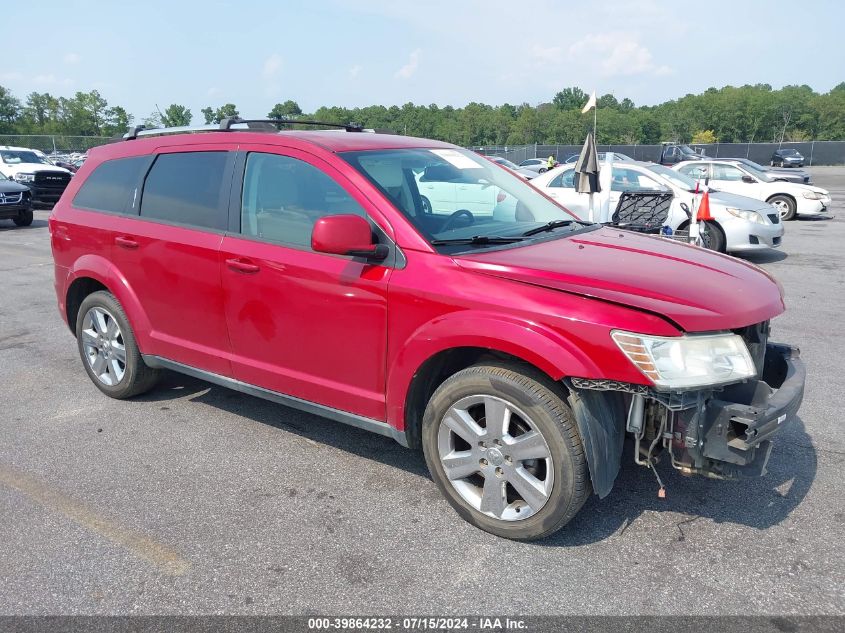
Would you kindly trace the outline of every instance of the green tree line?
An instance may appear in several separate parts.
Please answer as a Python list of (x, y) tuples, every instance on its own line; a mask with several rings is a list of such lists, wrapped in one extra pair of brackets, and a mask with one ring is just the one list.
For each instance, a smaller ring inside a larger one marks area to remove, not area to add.
[[(637, 106), (629, 99), (606, 94), (598, 98), (598, 142), (604, 144), (649, 144), (667, 140), (691, 141), (752, 142), (823, 140), (845, 140), (845, 81), (826, 93), (817, 93), (807, 85), (783, 87), (777, 90), (766, 84), (711, 88), (700, 94), (691, 94), (653, 106)], [(300, 118), (344, 123), (357, 122), (367, 127), (388, 129), (404, 134), (439, 139), (466, 146), (534, 144), (579, 144), (593, 124), (593, 115), (580, 113), (589, 96), (579, 87), (569, 87), (555, 94), (550, 102), (537, 105), (507, 103), (496, 106), (473, 102), (463, 107), (405, 104), (401, 106), (374, 105), (360, 108), (324, 106), (306, 115), (294, 100), (275, 104), (266, 116), (277, 119)], [(56, 97), (48, 93), (33, 92), (21, 100), (0, 85), (0, 133), (117, 136), (135, 119), (121, 106), (111, 106), (96, 90), (76, 93), (73, 97)], [(173, 104), (140, 120), (145, 125), (159, 127), (188, 125), (195, 119), (189, 108), (179, 104)], [(219, 122), (222, 118), (240, 114), (235, 103), (204, 107), (200, 113), (207, 124)]]

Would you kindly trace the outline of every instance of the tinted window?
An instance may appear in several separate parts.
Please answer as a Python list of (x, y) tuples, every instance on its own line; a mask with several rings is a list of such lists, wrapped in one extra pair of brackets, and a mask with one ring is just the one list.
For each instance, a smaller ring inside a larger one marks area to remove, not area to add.
[(241, 230), (242, 234), (298, 247), (310, 248), (312, 229), (318, 219), (326, 215), (351, 214), (365, 216), (365, 212), (355, 200), (329, 176), (314, 166), (294, 158), (272, 154), (252, 153), (248, 156), (244, 180), (241, 219)]
[(142, 217), (157, 219), (204, 228), (224, 230), (226, 226), (226, 211), (221, 201), (227, 185), (224, 178), (227, 152), (192, 152), (187, 153), (162, 154), (156, 160), (145, 181), (140, 213)]
[(120, 213), (126, 212), (127, 203), (143, 171), (149, 163), (149, 156), (137, 157), (111, 160), (106, 161), (97, 167), (87, 178), (76, 195), (73, 201), (74, 206), (88, 209)]

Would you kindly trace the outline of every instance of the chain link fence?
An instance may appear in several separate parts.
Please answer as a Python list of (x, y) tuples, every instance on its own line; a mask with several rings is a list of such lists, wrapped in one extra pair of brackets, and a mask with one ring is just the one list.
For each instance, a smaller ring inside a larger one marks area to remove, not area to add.
[[(775, 150), (779, 148), (788, 148), (795, 149), (805, 157), (805, 166), (840, 165), (845, 164), (845, 141), (812, 141), (814, 142), (774, 143), (723, 143), (690, 145), (696, 149), (703, 149), (706, 156), (725, 158), (747, 158), (764, 165), (768, 165)], [(525, 160), (533, 158), (547, 159), (551, 154), (560, 162), (580, 152), (582, 145), (553, 145), (535, 144), (533, 145), (472, 147), (471, 149), (488, 156), (494, 155), (501, 156), (517, 164)], [(636, 160), (649, 161), (658, 161), (660, 154), (660, 145), (597, 145), (597, 151), (602, 152), (611, 151), (624, 154)]]
[(85, 152), (94, 147), (115, 141), (112, 137), (86, 136), (46, 135), (0, 135), (0, 146), (14, 146), (40, 150), (48, 154), (57, 153)]

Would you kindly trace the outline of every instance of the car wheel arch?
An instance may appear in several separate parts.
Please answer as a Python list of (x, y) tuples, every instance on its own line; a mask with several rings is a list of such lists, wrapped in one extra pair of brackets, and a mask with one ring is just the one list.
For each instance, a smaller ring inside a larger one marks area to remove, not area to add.
[[(530, 366), (556, 382), (567, 376), (586, 376), (599, 375), (599, 369), (589, 357), (569, 342), (551, 332), (531, 330), (522, 323), (481, 318), (461, 320), (448, 318), (438, 320), (418, 330), (405, 345), (392, 363), (388, 376), (386, 397), (387, 401), (388, 423), (399, 430), (404, 430), (412, 447), (419, 438), (419, 429), (413, 426), (421, 421), (427, 397), (449, 376), (482, 360), (489, 359), (504, 361)], [(496, 335), (482, 335), (478, 332), (492, 332)], [(442, 332), (451, 332), (447, 337)]]
[(74, 304), (76, 311), (88, 295), (99, 290), (105, 290), (111, 293), (121, 305), (132, 328), (139, 348), (147, 354), (148, 349), (149, 335), (152, 328), (148, 316), (136, 294), (124, 276), (108, 261), (103, 258), (94, 256), (81, 257), (69, 272), (66, 283), (65, 300), (65, 309), (69, 327), (75, 336), (76, 314), (71, 312), (71, 298), (79, 303)]

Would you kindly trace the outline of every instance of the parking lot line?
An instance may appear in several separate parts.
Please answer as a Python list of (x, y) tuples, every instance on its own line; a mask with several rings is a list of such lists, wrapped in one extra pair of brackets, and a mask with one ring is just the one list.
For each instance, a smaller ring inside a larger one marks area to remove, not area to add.
[(137, 531), (127, 528), (101, 516), (83, 504), (28, 475), (6, 466), (0, 465), (0, 483), (19, 491), (43, 507), (62, 515), (82, 526), (129, 550), (132, 554), (147, 561), (168, 575), (179, 576), (185, 573), (190, 567), (190, 563), (174, 550)]

